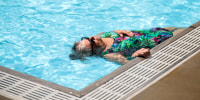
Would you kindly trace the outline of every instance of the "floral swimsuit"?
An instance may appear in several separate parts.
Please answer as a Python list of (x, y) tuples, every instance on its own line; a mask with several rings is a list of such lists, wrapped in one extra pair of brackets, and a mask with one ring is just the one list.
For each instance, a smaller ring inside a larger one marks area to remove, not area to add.
[(101, 35), (101, 38), (113, 38), (114, 40), (114, 41), (111, 47), (105, 51), (102, 55), (103, 56), (109, 53), (118, 53), (123, 55), (129, 59), (129, 60), (131, 59), (131, 55), (136, 51), (142, 48), (150, 48), (150, 49), (154, 47), (160, 43), (173, 36), (173, 34), (172, 32), (167, 30), (163, 28), (153, 28), (149, 30), (134, 31), (130, 31), (135, 35), (132, 37), (125, 36), (121, 37), (116, 33), (112, 31), (113, 32), (106, 32)]

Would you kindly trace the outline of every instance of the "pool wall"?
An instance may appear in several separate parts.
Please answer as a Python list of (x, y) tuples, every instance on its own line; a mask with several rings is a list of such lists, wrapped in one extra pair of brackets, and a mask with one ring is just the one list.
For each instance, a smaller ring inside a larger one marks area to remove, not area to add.
[[(102, 90), (98, 88), (104, 87), (108, 87), (106, 85), (111, 83), (113, 82), (109, 80), (115, 80), (117, 76), (122, 75), (120, 74), (125, 73), (125, 76), (122, 77), (126, 77), (126, 71), (131, 68), (132, 68), (136, 67), (134, 66), (141, 62), (148, 62), (148, 59), (144, 59), (139, 57), (137, 57), (137, 58), (122, 66), (114, 71), (108, 75), (93, 83), (80, 91), (78, 91), (61, 86), (41, 79), (15, 71), (4, 67), (0, 66), (0, 71), (3, 72), (2, 77), (3, 80), (7, 80), (3, 78), (5, 77), (14, 78), (11, 80), (16, 80), (17, 84), (22, 83), (17, 81), (20, 80), (24, 81), (23, 82), (26, 80), (31, 81), (27, 83), (36, 84), (41, 88), (41, 90), (45, 88), (46, 89), (48, 88), (51, 92), (51, 89), (54, 89), (58, 92), (63, 92), (61, 93), (57, 93), (60, 94), (67, 93), (66, 96), (73, 99), (77, 100), (80, 98), (87, 98), (85, 99), (92, 98), (96, 96), (91, 94), (95, 94), (93, 90), (97, 90), (97, 88), (101, 91), (98, 92), (103, 93), (105, 93), (101, 95), (113, 96), (113, 98), (118, 96), (119, 98), (123, 99), (128, 97), (135, 93), (137, 91), (144, 87), (152, 80), (155, 78), (159, 77), (159, 75), (163, 74), (162, 72), (155, 76), (152, 76), (153, 79), (150, 79), (149, 81), (141, 83), (142, 85), (137, 88), (132, 87), (130, 88), (135, 89), (133, 92), (129, 91), (128, 87), (125, 88), (127, 89), (122, 89), (123, 84), (119, 83), (117, 83), (120, 87), (121, 89), (125, 91), (123, 94), (119, 93), (119, 94), (114, 92), (110, 90)], [(181, 32), (181, 34), (178, 34), (162, 43), (151, 50), (151, 54), (153, 55), (163, 48), (165, 47), (174, 41), (175, 41), (186, 34), (199, 26), (200, 26), (200, 21), (198, 22)], [(196, 46), (195, 49), (185, 56), (175, 61), (169, 61), (173, 63), (173, 64), (167, 67), (166, 68), (164, 71), (165, 72), (185, 59), (191, 55), (189, 54), (191, 54), (199, 50), (199, 47)], [(17, 78), (13, 77), (14, 76), (22, 78), (22, 79), (16, 79)], [(13, 84), (9, 84), (12, 86), (15, 85), (13, 81)], [(98, 93), (96, 94), (99, 98), (100, 97)], [(2, 83), (3, 85), (6, 85), (6, 83)], [(109, 95), (105, 94), (107, 93), (111, 93)], [(132, 81), (130, 77), (129, 81)], [(113, 90), (118, 90), (117, 88)], [(151, 56), (149, 59), (152, 59)], [(8, 76), (10, 75), (14, 75), (13, 76)], [(9, 75), (6, 74), (7, 72)], [(113, 83), (113, 84), (117, 85), (114, 83)], [(128, 73), (127, 76), (128, 78)], [(146, 77), (141, 77), (144, 78)], [(3, 82), (5, 81), (0, 81)], [(35, 83), (30, 83), (33, 82)], [(17, 94), (20, 95), (22, 94)], [(114, 94), (116, 95), (111, 95)], [(69, 96), (72, 95), (74, 96)], [(90, 96), (92, 97), (87, 97)]]

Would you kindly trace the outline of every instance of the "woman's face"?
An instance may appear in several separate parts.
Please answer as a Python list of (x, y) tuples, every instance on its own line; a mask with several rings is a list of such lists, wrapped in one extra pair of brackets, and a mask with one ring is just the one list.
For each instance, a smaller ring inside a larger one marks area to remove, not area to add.
[[(103, 48), (104, 50), (105, 44), (102, 39), (103, 38), (91, 36), (89, 39), (90, 40), (87, 39), (82, 39), (84, 40), (80, 41), (80, 45), (85, 46), (85, 48), (92, 49), (93, 49), (94, 53), (98, 53), (97, 54), (101, 52), (102, 50)], [(92, 42), (92, 46), (90, 41), (91, 40), (95, 42), (93, 44)], [(92, 53), (91, 51), (90, 56)], [(88, 56), (90, 55), (88, 54), (87, 54)]]

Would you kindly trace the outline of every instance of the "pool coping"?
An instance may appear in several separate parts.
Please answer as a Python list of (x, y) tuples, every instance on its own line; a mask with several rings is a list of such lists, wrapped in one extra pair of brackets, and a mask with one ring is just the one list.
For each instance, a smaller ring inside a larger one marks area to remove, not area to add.
[[(141, 61), (145, 59), (143, 58), (137, 57), (126, 64), (121, 66), (120, 67), (109, 74), (98, 80), (81, 90), (79, 91), (62, 86), (45, 80), (41, 79), (38, 78), (33, 76), (22, 73), (11, 69), (5, 68), (7, 67), (0, 66), (0, 70), (4, 72), (8, 73), (12, 75), (20, 77), (33, 82), (38, 83), (45, 86), (61, 91), (68, 94), (73, 95), (80, 98), (92, 91), (101, 85), (107, 82), (116, 76), (120, 74)], [(149, 51), (153, 54), (161, 49), (170, 43), (174, 41), (180, 37), (184, 35), (192, 30), (197, 27), (200, 26), (200, 21), (198, 21), (198, 22), (192, 25), (181, 32), (181, 34), (177, 34), (162, 43), (158, 45)]]

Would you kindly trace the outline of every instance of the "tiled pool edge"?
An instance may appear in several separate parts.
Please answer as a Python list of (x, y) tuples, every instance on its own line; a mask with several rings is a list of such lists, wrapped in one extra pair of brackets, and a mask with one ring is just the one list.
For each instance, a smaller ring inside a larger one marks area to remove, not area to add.
[[(99, 86), (103, 84), (111, 79), (117, 75), (118, 75), (123, 72), (125, 71), (134, 65), (135, 65), (141, 61), (145, 59), (142, 58), (137, 58), (131, 61), (127, 64), (123, 66), (122, 66), (113, 72), (99, 80), (95, 82), (89, 86), (79, 92), (80, 91), (74, 91), (73, 89), (69, 89), (65, 87), (60, 86), (56, 84), (38, 79), (29, 75), (28, 79), (26, 80), (34, 81), (36, 81), (36, 83), (39, 83), (45, 86), (56, 89), (57, 90), (61, 91), (65, 93), (71, 94), (76, 96), (81, 97), (85, 95), (93, 90)], [(166, 41), (162, 43), (158, 46), (152, 49), (151, 52), (153, 54), (170, 43), (174, 41), (178, 38), (182, 36), (195, 28), (200, 25), (200, 22), (197, 23), (191, 26), (185, 30), (180, 34), (178, 34), (172, 38), (171, 38)], [(18, 75), (15, 75), (17, 74), (13, 72), (13, 73), (5, 69), (4, 71), (7, 73), (12, 74), (16, 76), (18, 76)], [(19, 78), (20, 77), (25, 77), (25, 80), (27, 77), (24, 73), (23, 75), (20, 73)], [(0, 69), (4, 69), (2, 68), (0, 68)], [(19, 72), (17, 72), (18, 74), (19, 74)], [(33, 78), (30, 78), (31, 77)]]

